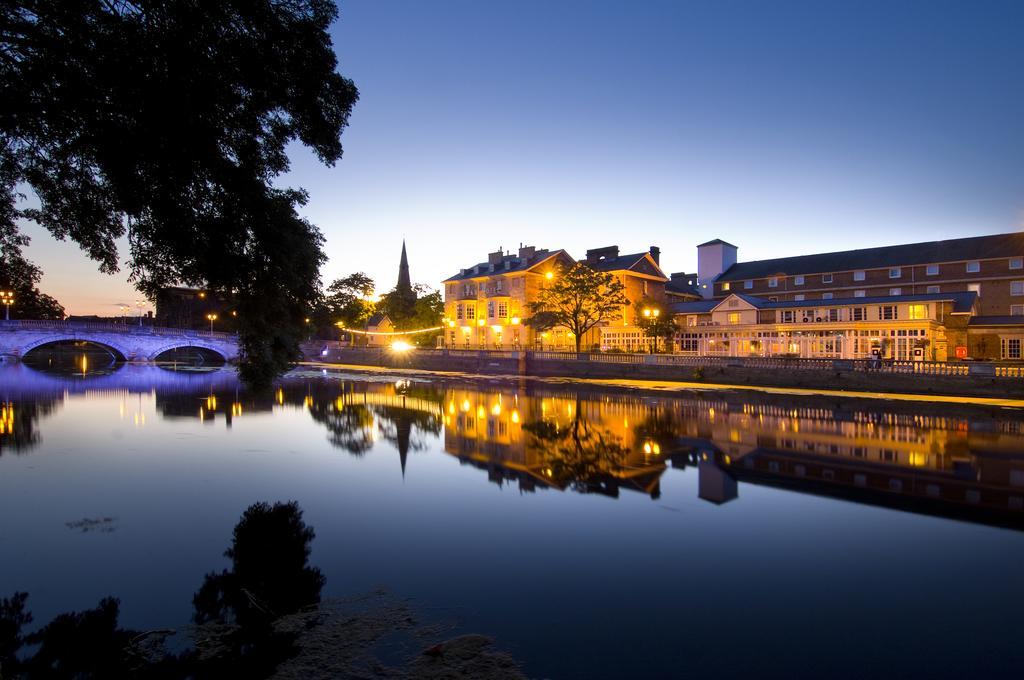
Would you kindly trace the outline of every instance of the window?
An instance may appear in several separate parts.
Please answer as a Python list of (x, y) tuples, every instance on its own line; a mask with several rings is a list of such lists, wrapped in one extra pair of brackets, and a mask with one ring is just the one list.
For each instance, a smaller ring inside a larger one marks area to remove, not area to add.
[(939, 269), (939, 265), (928, 265), (926, 268), (926, 275), (930, 276), (934, 276), (939, 274), (940, 270)]
[(794, 276), (794, 285), (804, 285), (805, 281), (805, 277), (802, 275), (797, 275), (799, 276)]
[(795, 310), (783, 310), (781, 314), (783, 323), (791, 323), (795, 322)]
[[(969, 292), (975, 292), (979, 298), (981, 295), (981, 283), (969, 283), (967, 287)], [(1013, 284), (1016, 283), (1024, 285), (1024, 282), (1011, 282), (1011, 296), (1013, 293)], [(1016, 293), (1019, 294), (1024, 294), (1024, 290), (1022, 293)]]
[(822, 294), (822, 299), (825, 300), (833, 299), (833, 293), (829, 292)]
[(503, 301), (498, 303), (498, 318), (507, 318), (508, 314), (508, 303)]
[[(1012, 281), (1010, 285), (1010, 295), (1017, 296), (1024, 295), (1024, 281)], [(969, 284), (969, 289), (971, 285), (972, 286), (979, 286), (979, 284)], [(980, 290), (975, 292), (979, 292), (980, 296)]]
[(866, 295), (866, 291), (864, 290), (855, 290), (854, 292), (854, 296), (855, 298), (860, 297), (865, 297)]
[(729, 291), (731, 287), (729, 282), (726, 282), (721, 284), (721, 290), (724, 292)]
[(794, 300), (798, 301), (802, 301), (806, 298), (804, 294), (798, 294), (794, 296)]
[(854, 321), (865, 321), (867, 317), (866, 312), (866, 308), (862, 307), (855, 307), (851, 309), (851, 319)]
[(698, 317), (695, 315), (687, 316), (687, 327), (696, 327), (697, 325)]
[[(642, 292), (644, 296), (648, 295), (648, 281), (643, 279), (642, 284)], [(726, 282), (723, 286), (723, 290), (728, 290), (730, 285)]]
[(902, 273), (900, 267), (893, 267), (889, 269), (889, 278), (901, 278)]
[(1010, 305), (1010, 314), (1013, 316), (1017, 316), (1024, 315), (1024, 304), (1016, 304), (1014, 305)]
[(910, 304), (908, 311), (909, 315), (908, 318), (914, 320), (928, 319), (928, 305), (924, 304)]
[(831, 309), (827, 309), (825, 317), (828, 322), (838, 322), (840, 319), (840, 310), (835, 308)]
[(730, 312), (728, 315), (728, 324), (739, 324), (741, 316), (739, 312)]
[(1001, 338), (1002, 350), (1002, 358), (1007, 359), (1021, 359), (1021, 338)]
[(889, 291), (889, 295), (892, 296), (900, 296), (901, 294), (901, 288), (897, 287), (895, 288), (890, 288)]
[(753, 288), (753, 281), (751, 280), (747, 280), (745, 281), (744, 282), (744, 289), (748, 290)]
[(778, 287), (778, 278), (776, 277), (772, 277), (768, 279), (768, 287), (770, 288), (774, 288)]
[(769, 296), (768, 300), (771, 302), (777, 302), (778, 300), (778, 296)]
[(886, 305), (878, 307), (878, 316), (879, 320), (894, 320), (898, 318), (896, 305)]
[(456, 306), (456, 319), (458, 320), (462, 320), (463, 318), (463, 305), (460, 304)]
[(865, 271), (861, 270), (857, 270), (859, 271), (854, 271), (853, 276), (854, 281), (865, 281)]
[(822, 276), (822, 283), (832, 283), (833, 281), (833, 275), (831, 274), (825, 274), (823, 275)]
[(940, 293), (940, 285), (928, 285), (925, 291), (929, 294), (935, 294)]
[(475, 320), (475, 305), (467, 305), (465, 310), (466, 314), (466, 320)]
[(980, 262), (976, 261), (966, 262), (966, 273), (976, 273), (980, 271)]
[(499, 294), (503, 292), (503, 281), (500, 279), (495, 282), (494, 287), (495, 285), (495, 292)]
[(1009, 261), (1009, 269), (1020, 269), (1024, 268), (1024, 258), (1016, 257), (1018, 258), (1011, 258)]
[(487, 301), (487, 318), (494, 318), (495, 306), (493, 301)]

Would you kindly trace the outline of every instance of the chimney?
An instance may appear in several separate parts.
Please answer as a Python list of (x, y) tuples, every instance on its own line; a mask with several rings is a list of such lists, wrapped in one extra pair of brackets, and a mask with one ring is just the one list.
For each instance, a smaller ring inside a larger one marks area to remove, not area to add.
[(605, 259), (613, 259), (617, 257), (619, 250), (618, 246), (609, 246), (600, 248), (592, 249), (586, 251), (586, 262), (589, 264), (594, 264)]
[(502, 261), (503, 257), (503, 253), (501, 249), (497, 251), (488, 254), (488, 263), (492, 265), (498, 264)]
[(660, 265), (660, 248), (656, 246), (650, 246), (649, 251), (656, 264)]
[(719, 239), (715, 239), (697, 246), (698, 254), (698, 280), (702, 297), (707, 299), (714, 297), (714, 281), (737, 262), (738, 247)]
[(535, 254), (536, 248), (532, 246), (525, 246), (525, 247), (521, 245), (519, 249), (518, 255), (520, 259), (527, 259), (531, 257)]

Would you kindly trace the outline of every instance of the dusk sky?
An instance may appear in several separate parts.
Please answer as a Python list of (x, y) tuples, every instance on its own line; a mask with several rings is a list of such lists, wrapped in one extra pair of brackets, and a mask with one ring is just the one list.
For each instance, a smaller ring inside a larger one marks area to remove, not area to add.
[[(311, 195), (305, 213), (327, 236), (326, 280), (363, 270), (378, 281), (378, 293), (393, 287), (402, 238), (407, 239), (413, 280), (432, 285), (501, 247), (512, 250), (522, 243), (583, 254), (587, 248), (616, 244), (628, 253), (660, 245), (665, 271), (695, 270), (697, 243), (718, 237), (736, 244), (743, 260), (1013, 231), (1024, 228), (1024, 13), (1023, 2), (740, 2), (454, 1), (347, 0), (332, 31), (342, 73), (355, 81), (362, 95), (343, 138), (345, 156), (335, 168), (325, 168), (299, 146), (293, 150), (293, 171), (280, 183), (305, 187)], [(140, 298), (121, 276), (101, 276), (74, 244), (56, 242), (37, 227), (27, 227), (34, 240), (27, 254), (46, 270), (42, 287), (75, 314), (117, 314), (117, 304)]]

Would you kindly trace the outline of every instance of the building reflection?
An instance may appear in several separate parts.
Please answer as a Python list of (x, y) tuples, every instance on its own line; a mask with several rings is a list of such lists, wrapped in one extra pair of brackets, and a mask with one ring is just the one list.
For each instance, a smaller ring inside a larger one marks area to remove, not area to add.
[(923, 512), (964, 517), (1003, 524), (1018, 524), (1024, 514), (1024, 418), (1016, 413), (994, 419), (991, 414), (955, 415), (955, 409), (917, 404), (903, 406), (880, 402), (827, 402), (822, 398), (780, 399), (762, 395), (749, 398), (730, 393), (728, 398), (640, 398), (628, 395), (581, 396), (563, 392), (536, 393), (450, 389), (445, 396), (445, 451), (465, 463), (487, 471), (489, 480), (498, 484), (516, 483), (522, 492), (544, 487), (617, 496), (621, 489), (636, 490), (658, 498), (660, 478), (667, 468), (698, 467), (698, 497), (717, 504), (726, 503), (739, 496), (738, 481), (773, 486)]

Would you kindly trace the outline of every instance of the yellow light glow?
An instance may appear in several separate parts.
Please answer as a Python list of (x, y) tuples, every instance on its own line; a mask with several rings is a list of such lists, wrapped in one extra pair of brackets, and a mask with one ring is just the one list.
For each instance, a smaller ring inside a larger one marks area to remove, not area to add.
[(520, 416), (518, 410), (514, 409), (513, 410), (511, 414), (511, 421), (514, 423), (518, 424), (520, 421)]
[(456, 412), (456, 408), (454, 400), (449, 403), (448, 411), (450, 414), (454, 414)]
[(496, 404), (492, 407), (491, 411), (492, 415), (496, 416), (500, 415), (502, 410), (500, 404)]
[(643, 446), (643, 449), (644, 453), (649, 454), (652, 452), (652, 446), (650, 442), (645, 442)]
[(477, 325), (483, 327), (486, 323), (485, 319), (481, 319), (483, 318), (479, 319), (478, 318)]
[(390, 347), (392, 351), (401, 353), (409, 351), (413, 349), (413, 345), (407, 342), (400, 340), (396, 340), (391, 343)]
[(553, 271), (550, 271), (546, 272), (545, 277), (548, 280), (552, 280), (554, 275)]
[(276, 393), (276, 400), (279, 406), (284, 404), (284, 398), (283, 391), (280, 387)]
[(521, 321), (519, 317), (512, 317), (511, 320), (511, 324), (514, 325), (519, 325)]
[(652, 446), (654, 455), (660, 455), (661, 453), (661, 449), (659, 444), (655, 443)]
[(477, 407), (477, 416), (480, 420), (486, 417), (486, 411), (482, 405)]
[(467, 412), (471, 409), (471, 405), (468, 399), (465, 399), (462, 403), (462, 411)]
[(492, 327), (491, 325), (492, 332), (493, 331), (498, 334), (501, 334), (502, 330), (503, 330), (501, 326), (497, 325), (493, 325)]

